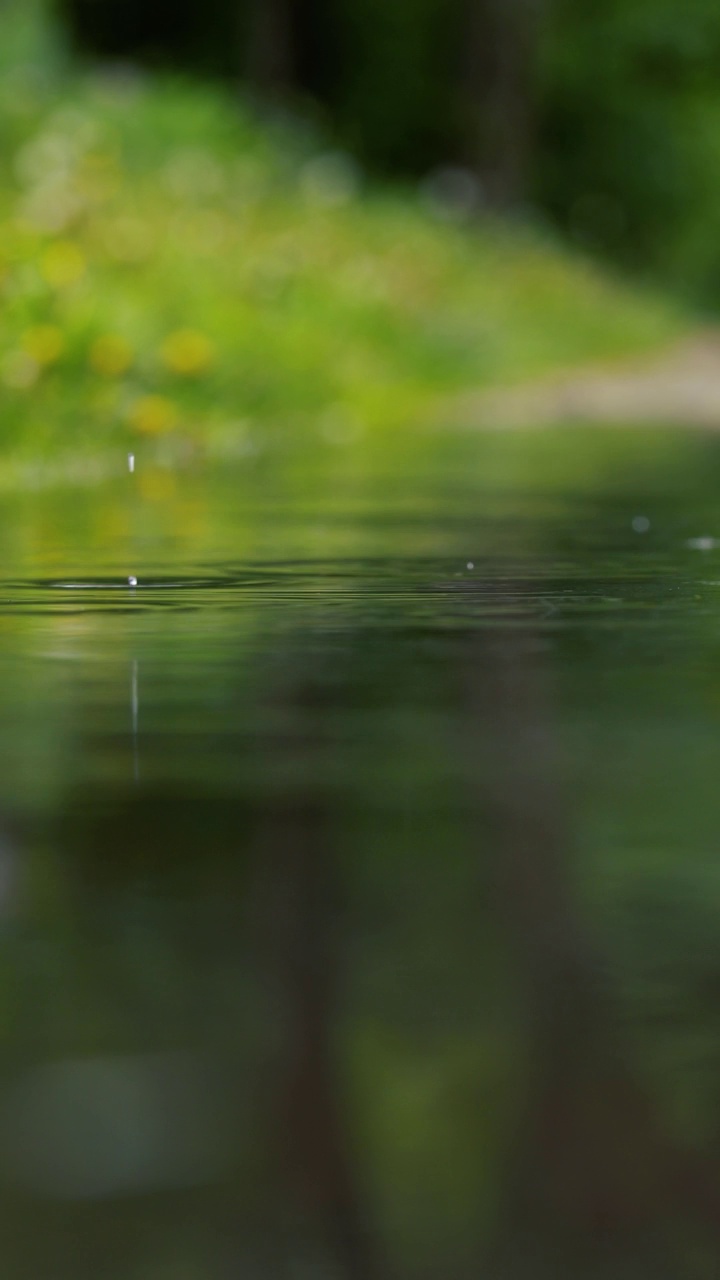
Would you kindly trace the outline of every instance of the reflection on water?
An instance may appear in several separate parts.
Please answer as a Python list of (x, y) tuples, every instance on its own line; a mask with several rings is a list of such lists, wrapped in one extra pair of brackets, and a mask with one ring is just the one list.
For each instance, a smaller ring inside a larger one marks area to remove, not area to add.
[[(719, 554), (687, 545), (720, 529), (706, 455), (697, 469), (668, 466), (652, 485), (600, 478), (582, 497), (563, 485), (497, 489), (452, 460), (429, 489), (412, 478), (339, 519), (335, 508), (256, 494), (252, 510), (228, 478), (188, 480), (177, 532), (155, 515), (89, 548), (85, 533), (99, 495), (41, 498), (9, 515), (0, 603), (0, 1180), (4, 1274), (14, 1280), (375, 1277), (710, 1277), (720, 1261), (720, 873), (717, 860)], [(202, 484), (211, 515), (201, 554), (189, 561), (182, 533)], [(648, 508), (653, 518), (640, 539), (632, 521)], [(122, 567), (136, 565), (141, 586), (130, 590)]]

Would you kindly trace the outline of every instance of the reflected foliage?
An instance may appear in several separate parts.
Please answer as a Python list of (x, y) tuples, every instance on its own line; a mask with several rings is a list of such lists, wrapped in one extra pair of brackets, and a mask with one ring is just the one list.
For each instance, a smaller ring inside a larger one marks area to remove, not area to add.
[[(210, 476), (202, 570), (186, 578), (187, 550), (166, 495), (163, 522), (136, 545), (139, 591), (113, 596), (108, 564), (96, 563), (96, 587), (61, 589), (29, 537), (30, 515), (18, 507), (5, 561), (25, 568), (4, 585), (1, 641), (2, 875), (2, 1224), (14, 1276), (321, 1274), (365, 1278), (457, 1276), (705, 1277), (718, 1264), (716, 838), (716, 554), (688, 545), (717, 518), (714, 444), (669, 434), (650, 471), (642, 439), (588, 435), (573, 470), (568, 436), (516, 440), (445, 443), (420, 476), (381, 475), (341, 520), (322, 471), (282, 513), (268, 477)], [(56, 540), (44, 555), (69, 567), (84, 543), (93, 497), (56, 498), (43, 512)], [(133, 743), (132, 664), (138, 663), (138, 741)], [(593, 482), (581, 470), (588, 449), (596, 450)], [(651, 526), (640, 536), (631, 525), (640, 510)]]

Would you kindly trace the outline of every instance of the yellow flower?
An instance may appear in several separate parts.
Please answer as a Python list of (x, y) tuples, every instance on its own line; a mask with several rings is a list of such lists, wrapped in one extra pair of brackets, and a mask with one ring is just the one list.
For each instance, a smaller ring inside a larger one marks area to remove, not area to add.
[(42, 368), (56, 363), (65, 349), (65, 341), (63, 333), (58, 327), (51, 325), (39, 325), (26, 330), (22, 338), (22, 349)]
[(107, 334), (98, 338), (92, 345), (89, 355), (90, 364), (96, 372), (107, 377), (118, 377), (125, 373), (133, 362), (133, 351), (128, 342), (121, 335)]
[(214, 357), (214, 350), (211, 342), (205, 335), (198, 331), (190, 329), (183, 329), (170, 334), (163, 343), (160, 353), (162, 361), (169, 370), (177, 375), (189, 377), (196, 376), (202, 373), (212, 364)]
[(162, 434), (171, 431), (178, 423), (178, 412), (174, 403), (166, 397), (155, 395), (149, 395), (139, 398), (133, 405), (129, 414), (129, 424), (136, 430), (144, 434), (153, 435)]
[(62, 288), (67, 287), (77, 282), (85, 272), (86, 264), (85, 256), (76, 244), (70, 241), (57, 241), (48, 247), (42, 256), (40, 263), (40, 270), (47, 283), (55, 288)]

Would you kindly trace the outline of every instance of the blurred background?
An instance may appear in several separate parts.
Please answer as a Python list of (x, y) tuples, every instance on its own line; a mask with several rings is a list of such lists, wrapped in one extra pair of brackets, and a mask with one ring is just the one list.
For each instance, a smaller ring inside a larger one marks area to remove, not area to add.
[(714, 318), (720, 296), (720, 9), (696, 0), (174, 0), (0, 0), (0, 1233), (7, 1280), (711, 1280), (720, 1266), (720, 864), (718, 860), (720, 737), (720, 364)]
[(574, 242), (635, 271), (655, 274), (711, 307), (720, 290), (717, 239), (720, 199), (719, 113), (720, 15), (711, 0), (693, 0), (683, 7), (661, 0), (597, 0), (583, 6), (568, 0), (401, 0), (389, 5), (373, 0), (211, 0), (207, 3), (130, 0), (57, 0), (53, 14), (73, 48), (84, 56), (213, 77), (263, 107), (298, 113), (373, 172), (424, 180), (475, 211), (530, 212)]
[[(480, 415), (463, 395), (597, 360), (659, 351), (714, 314), (720, 186), (715, 112), (720, 18), (700, 0), (682, 12), (657, 0), (577, 5), (537, 0), (421, 0), (281, 0), (164, 4), (123, 0), (3, 0), (0, 103), (3, 330), (0, 336), (0, 376), (7, 398), (4, 470), (37, 466), (39, 445), (56, 473), (106, 468), (138, 437), (152, 440), (155, 460), (230, 456), (297, 440), (353, 446), (368, 433)], [(707, 383), (717, 408), (717, 380)]]

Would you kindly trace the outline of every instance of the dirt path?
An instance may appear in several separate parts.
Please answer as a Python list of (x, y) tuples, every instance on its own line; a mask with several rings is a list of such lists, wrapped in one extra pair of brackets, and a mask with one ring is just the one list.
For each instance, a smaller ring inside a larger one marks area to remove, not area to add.
[(451, 413), (452, 420), (462, 426), (501, 427), (541, 426), (560, 423), (651, 424), (681, 425), (720, 430), (720, 332), (710, 330), (653, 358), (566, 373), (521, 386), (500, 388), (470, 394), (455, 401)]

